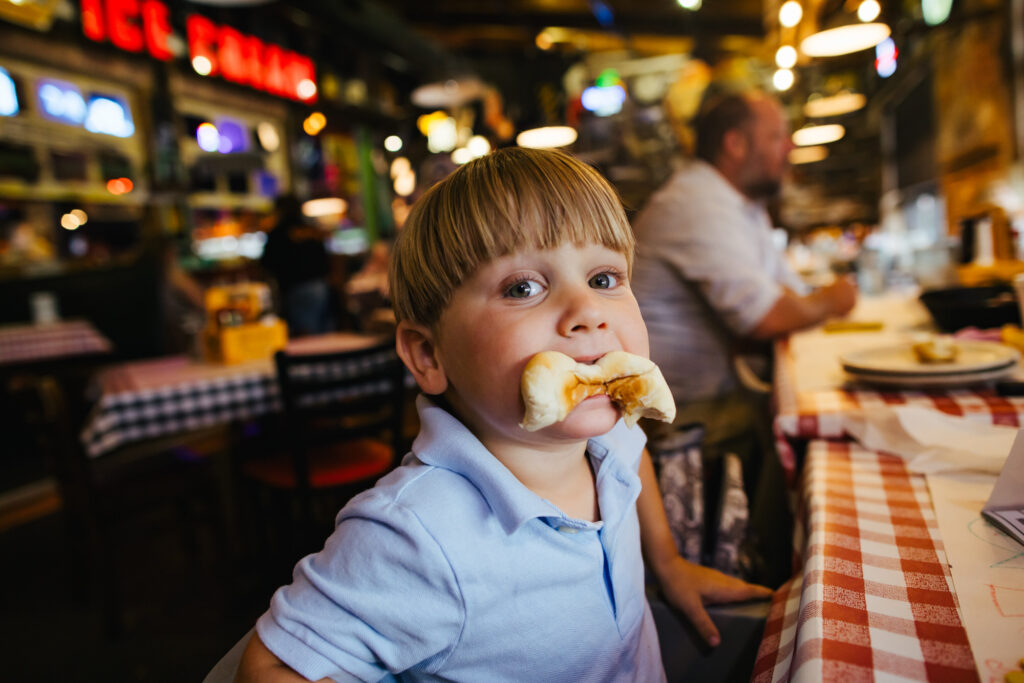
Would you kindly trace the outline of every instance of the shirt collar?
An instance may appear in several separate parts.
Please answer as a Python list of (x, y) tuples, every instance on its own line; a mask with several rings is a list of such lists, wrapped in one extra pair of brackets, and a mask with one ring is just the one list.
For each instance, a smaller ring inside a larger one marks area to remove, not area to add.
[[(553, 504), (538, 496), (524, 485), (454, 416), (421, 394), (415, 401), (420, 420), (420, 431), (409, 454), (425, 464), (449, 470), (466, 478), (477, 488), (506, 532), (511, 534), (529, 520), (535, 518), (553, 518), (559, 524), (565, 523), (569, 526), (599, 528), (600, 523), (593, 525), (569, 518)], [(617, 486), (635, 487), (635, 493), (639, 492), (640, 483), (637, 475), (626, 468), (615, 458), (606, 458), (615, 444), (610, 434), (588, 440), (588, 451), (594, 460), (599, 492), (606, 478)], [(603, 517), (620, 516), (622, 511), (601, 509)]]

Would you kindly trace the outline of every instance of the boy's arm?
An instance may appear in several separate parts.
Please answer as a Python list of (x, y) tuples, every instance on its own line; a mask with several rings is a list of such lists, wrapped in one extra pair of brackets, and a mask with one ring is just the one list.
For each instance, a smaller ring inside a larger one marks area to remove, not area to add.
[(654, 572), (665, 596), (670, 604), (684, 613), (708, 644), (717, 646), (721, 636), (703, 605), (708, 604), (770, 598), (772, 590), (766, 587), (750, 584), (712, 569), (689, 562), (679, 555), (667, 519), (650, 455), (645, 447), (638, 470), (642, 486), (637, 502), (643, 552), (649, 568)]
[[(244, 651), (234, 679), (235, 683), (308, 683), (307, 679), (294, 671), (268, 649), (261, 640), (258, 634), (254, 632)], [(325, 678), (317, 683), (332, 683), (332, 679)]]

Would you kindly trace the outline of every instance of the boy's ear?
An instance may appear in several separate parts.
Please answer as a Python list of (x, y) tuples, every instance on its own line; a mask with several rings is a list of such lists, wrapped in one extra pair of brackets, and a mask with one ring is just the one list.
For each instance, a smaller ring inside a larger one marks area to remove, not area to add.
[(397, 352), (423, 392), (430, 395), (439, 395), (446, 391), (448, 383), (441, 359), (434, 342), (434, 336), (431, 330), (425, 326), (407, 321), (403, 321), (398, 324), (396, 334), (396, 346)]

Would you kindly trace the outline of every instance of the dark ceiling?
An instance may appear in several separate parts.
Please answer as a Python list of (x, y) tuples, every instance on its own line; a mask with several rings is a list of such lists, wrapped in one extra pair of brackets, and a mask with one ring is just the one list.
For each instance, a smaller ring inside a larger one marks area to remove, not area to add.
[(763, 36), (763, 10), (761, 0), (708, 0), (697, 13), (683, 9), (673, 0), (526, 0), (439, 0), (432, 2), (417, 0), (384, 0), (384, 4), (410, 24), (441, 38), (463, 40), (472, 30), (504, 28), (509, 36), (518, 34), (531, 43), (538, 32), (548, 26), (607, 31), (628, 38), (647, 35), (700, 36), (744, 35), (749, 36)]

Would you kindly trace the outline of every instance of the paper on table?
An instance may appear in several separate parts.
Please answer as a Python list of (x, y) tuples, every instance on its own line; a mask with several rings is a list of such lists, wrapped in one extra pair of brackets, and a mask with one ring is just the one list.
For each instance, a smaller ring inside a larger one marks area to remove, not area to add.
[(1016, 427), (989, 424), (976, 420), (953, 416), (920, 406), (904, 405), (867, 408), (858, 414), (844, 417), (844, 430), (866, 448), (896, 454), (906, 459), (908, 469), (913, 472), (926, 473), (949, 471), (977, 471), (995, 474), (1000, 472), (1018, 432)]
[(928, 475), (927, 480), (946, 556), (949, 563), (962, 618), (981, 680), (1002, 682), (1005, 673), (1018, 669), (1017, 662), (1024, 653), (1024, 551), (1014, 541), (981, 517), (981, 510), (992, 489), (994, 478), (983, 474), (947, 474)]
[(987, 519), (1014, 538), (1024, 547), (1024, 435), (1024, 431), (1021, 431), (1014, 442), (1009, 455), (982, 513)]

